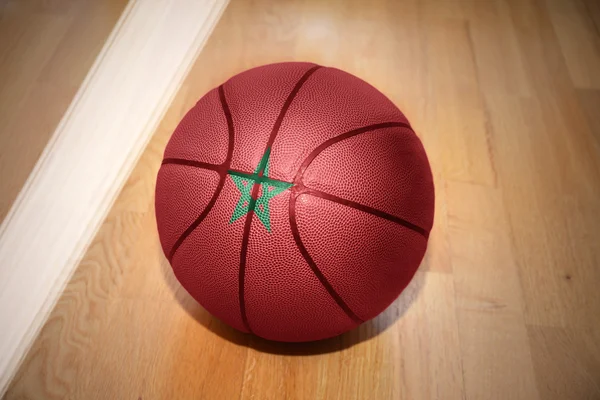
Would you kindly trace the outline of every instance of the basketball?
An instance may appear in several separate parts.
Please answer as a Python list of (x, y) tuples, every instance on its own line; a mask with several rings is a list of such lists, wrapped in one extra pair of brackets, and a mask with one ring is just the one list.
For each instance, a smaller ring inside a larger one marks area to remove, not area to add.
[(377, 89), (360, 79), (341, 70), (308, 63), (292, 62), (261, 66), (240, 73), (204, 95), (184, 117), (169, 140), (157, 178), (155, 197), (156, 218), (161, 245), (178, 281), (208, 312), (236, 329), (272, 340), (292, 342), (311, 341), (339, 335), (377, 316), (395, 300), (412, 279), (424, 256), (434, 216), (434, 185), (425, 149), (403, 113)]

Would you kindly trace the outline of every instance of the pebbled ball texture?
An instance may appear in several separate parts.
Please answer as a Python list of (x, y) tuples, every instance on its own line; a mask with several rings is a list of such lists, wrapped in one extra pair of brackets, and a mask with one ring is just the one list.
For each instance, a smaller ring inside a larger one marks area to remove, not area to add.
[(413, 277), (426, 251), (427, 239), (433, 223), (434, 197), (432, 174), (423, 146), (404, 116), (391, 101), (367, 83), (343, 71), (307, 63), (281, 63), (254, 68), (237, 75), (205, 95), (184, 117), (168, 143), (156, 184), (156, 217), (162, 248), (182, 286), (209, 312), (237, 329), (278, 341), (310, 341), (336, 336), (378, 315), (396, 299)]

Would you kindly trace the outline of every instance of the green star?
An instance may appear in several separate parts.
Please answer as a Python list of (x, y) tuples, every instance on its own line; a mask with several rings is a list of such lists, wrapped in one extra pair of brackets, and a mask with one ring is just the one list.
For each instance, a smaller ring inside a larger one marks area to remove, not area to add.
[(239, 191), (240, 191), (241, 195), (236, 206), (229, 222), (230, 224), (234, 222), (240, 218), (248, 212), (250, 203), (252, 199), (251, 196), (251, 192), (254, 182), (252, 179), (246, 179), (240, 176), (232, 175), (230, 174), (231, 177)]
[[(230, 224), (234, 222), (251, 211), (255, 213), (268, 232), (271, 232), (270, 220), (269, 201), (276, 196), (291, 187), (294, 184), (268, 178), (270, 147), (265, 153), (253, 174), (229, 170), (228, 172), (240, 193), (240, 197), (229, 222)], [(260, 196), (257, 200), (252, 198), (252, 188), (257, 184), (261, 186), (260, 192)]]

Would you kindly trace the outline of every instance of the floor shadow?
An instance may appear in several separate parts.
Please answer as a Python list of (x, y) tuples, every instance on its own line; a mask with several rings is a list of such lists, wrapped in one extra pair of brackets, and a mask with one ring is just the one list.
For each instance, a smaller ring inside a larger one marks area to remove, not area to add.
[(161, 252), (161, 268), (165, 279), (178, 302), (188, 314), (213, 333), (230, 342), (240, 345), (249, 347), (261, 352), (285, 355), (311, 355), (331, 353), (343, 350), (365, 341), (369, 340), (385, 331), (401, 318), (416, 299), (425, 283), (425, 273), (418, 272), (408, 286), (394, 303), (378, 316), (354, 329), (336, 337), (311, 342), (295, 343), (277, 342), (264, 339), (254, 335), (241, 332), (229, 326), (212, 315), (196, 302), (180, 284), (177, 280), (168, 262)]

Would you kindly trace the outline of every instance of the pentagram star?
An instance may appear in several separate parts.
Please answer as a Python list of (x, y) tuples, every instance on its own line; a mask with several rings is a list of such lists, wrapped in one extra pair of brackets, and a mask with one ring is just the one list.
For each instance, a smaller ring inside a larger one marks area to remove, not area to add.
[[(253, 174), (230, 170), (228, 172), (240, 193), (240, 197), (229, 222), (230, 224), (234, 222), (251, 211), (255, 213), (268, 232), (271, 232), (269, 202), (273, 198), (289, 188), (294, 184), (269, 178), (268, 176), (270, 149), (268, 149), (263, 156)], [(257, 199), (253, 199), (252, 194), (254, 185), (260, 185)]]

